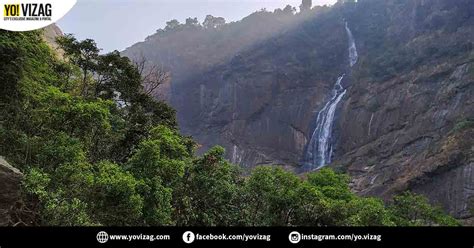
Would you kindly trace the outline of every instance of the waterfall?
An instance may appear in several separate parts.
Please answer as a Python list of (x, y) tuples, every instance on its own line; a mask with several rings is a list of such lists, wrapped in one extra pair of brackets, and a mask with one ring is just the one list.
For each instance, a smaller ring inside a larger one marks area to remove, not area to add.
[(371, 127), (374, 115), (374, 113), (372, 113), (370, 119), (368, 129), (368, 136), (370, 136), (371, 132)]
[(310, 162), (310, 167), (314, 167), (318, 168), (330, 162), (331, 151), (330, 142), (334, 117), (336, 108), (338, 104), (346, 93), (346, 89), (342, 87), (341, 83), (345, 75), (341, 75), (338, 79), (332, 91), (332, 97), (318, 113), (316, 123), (317, 123), (316, 127), (313, 132), (307, 151), (306, 157), (308, 162)]
[(232, 150), (232, 155), (231, 162), (234, 164), (240, 164), (242, 161), (244, 151), (239, 149), (237, 145), (234, 144)]
[(349, 23), (345, 22), (345, 27), (349, 42), (349, 59), (350, 65), (351, 67), (356, 64), (356, 63), (358, 59), (358, 55), (356, 46), (354, 38), (351, 31), (348, 26), (348, 24)]
[(238, 159), (238, 148), (234, 143), (232, 153), (232, 157), (231, 162), (235, 164), (237, 163)]
[[(306, 149), (304, 169), (308, 170), (320, 168), (330, 163), (333, 149), (332, 148), (331, 142), (333, 123), (336, 110), (339, 103), (345, 95), (347, 90), (341, 84), (345, 74), (342, 74), (337, 80), (331, 92), (331, 97), (324, 106), (318, 113), (316, 120), (316, 126)], [(349, 63), (350, 67), (356, 64), (358, 57), (355, 41), (346, 21), (345, 23), (345, 27), (349, 42)]]

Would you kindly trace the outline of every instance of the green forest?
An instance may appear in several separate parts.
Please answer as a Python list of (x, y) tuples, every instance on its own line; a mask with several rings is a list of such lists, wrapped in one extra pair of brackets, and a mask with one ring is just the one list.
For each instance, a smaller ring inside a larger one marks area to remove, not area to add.
[(409, 192), (396, 196), (391, 202), (358, 196), (349, 189), (349, 177), (327, 168), (300, 176), (274, 166), (259, 166), (248, 172), (224, 160), (224, 148), (216, 146), (200, 157), (195, 154), (197, 143), (179, 133), (174, 110), (164, 102), (155, 100), (143, 86), (144, 78), (138, 65), (116, 52), (101, 54), (94, 40), (78, 40), (69, 34), (58, 39), (62, 53), (55, 52), (43, 41), (41, 31), (23, 32), (10, 32), (1, 30), (0, 35), (0, 78), (2, 87), (0, 101), (0, 154), (25, 174), (22, 184), (22, 200), (14, 209), (16, 218), (11, 225), (108, 226), (327, 226), (413, 226), (460, 225), (455, 219), (447, 215), (438, 207), (430, 205), (425, 197)]

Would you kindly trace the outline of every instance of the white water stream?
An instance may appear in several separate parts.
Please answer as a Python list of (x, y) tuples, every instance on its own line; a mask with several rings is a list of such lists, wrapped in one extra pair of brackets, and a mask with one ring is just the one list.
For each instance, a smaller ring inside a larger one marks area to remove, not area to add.
[[(341, 83), (344, 78), (345, 74), (342, 74), (337, 80), (331, 92), (331, 97), (324, 106), (318, 113), (316, 121), (316, 126), (312, 134), (310, 141), (306, 150), (305, 159), (306, 166), (308, 170), (320, 168), (331, 162), (332, 150), (331, 141), (334, 118), (337, 107), (339, 103), (343, 98), (347, 91), (342, 85)], [(345, 22), (345, 27), (349, 42), (349, 63), (350, 67), (356, 64), (358, 59), (358, 54), (354, 38), (347, 22)]]

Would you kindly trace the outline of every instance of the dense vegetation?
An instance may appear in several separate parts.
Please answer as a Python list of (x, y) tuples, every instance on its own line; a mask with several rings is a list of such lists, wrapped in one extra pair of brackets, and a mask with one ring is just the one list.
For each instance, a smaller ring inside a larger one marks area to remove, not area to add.
[(0, 153), (25, 174), (23, 185), (24, 197), (17, 207), (15, 224), (36, 225), (261, 225), (310, 225), (314, 226), (343, 225), (457, 225), (456, 221), (428, 203), (424, 197), (409, 193), (398, 196), (387, 206), (380, 199), (359, 197), (350, 191), (348, 176), (326, 169), (305, 175), (304, 179), (277, 167), (258, 167), (245, 177), (238, 168), (224, 159), (224, 150), (217, 146), (201, 156), (194, 156), (196, 144), (188, 137), (181, 136), (177, 129), (173, 110), (166, 104), (155, 100), (142, 88), (143, 76), (135, 64), (116, 52), (102, 55), (93, 40), (77, 41), (73, 36), (65, 36), (58, 41), (64, 52), (64, 59), (58, 59), (41, 38), (41, 32), (27, 32), (23, 33), (0, 31), (0, 71), (2, 86), (1, 96)]
[(350, 20), (354, 30), (354, 34), (358, 39), (358, 45), (367, 56), (360, 61), (358, 77), (382, 82), (406, 73), (426, 64), (443, 62), (460, 63), (451, 61), (463, 61), (472, 60), (473, 41), (469, 37), (472, 30), (472, 17), (473, 5), (471, 0), (433, 0), (426, 4), (422, 1), (376, 0), (361, 0), (356, 3), (343, 5), (344, 14)]

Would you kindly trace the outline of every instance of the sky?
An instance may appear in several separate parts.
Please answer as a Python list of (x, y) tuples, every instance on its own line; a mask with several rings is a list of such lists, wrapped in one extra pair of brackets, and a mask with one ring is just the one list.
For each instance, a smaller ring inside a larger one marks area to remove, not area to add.
[[(237, 21), (250, 14), (263, 8), (272, 11), (277, 8), (283, 8), (288, 4), (298, 8), (302, 0), (79, 0), (70, 12), (56, 23), (64, 33), (73, 33), (78, 39), (93, 38), (104, 53), (116, 50), (121, 51), (137, 42), (142, 41), (157, 30), (164, 27), (169, 20), (176, 19), (181, 22), (190, 17), (197, 17), (201, 23), (207, 14), (224, 17), (228, 22)], [(313, 0), (313, 6), (328, 4), (333, 4), (337, 0)]]

